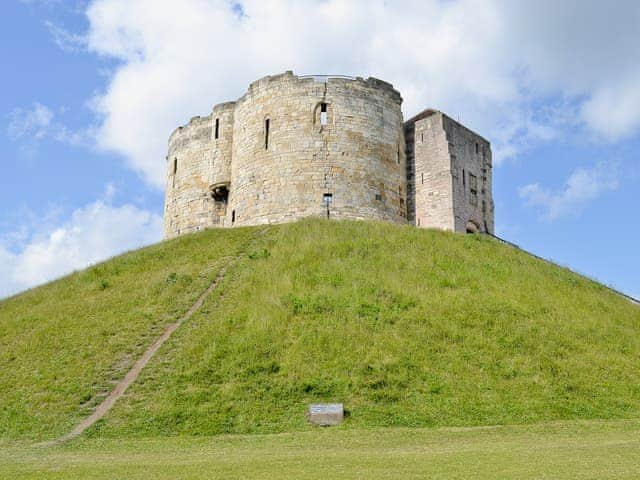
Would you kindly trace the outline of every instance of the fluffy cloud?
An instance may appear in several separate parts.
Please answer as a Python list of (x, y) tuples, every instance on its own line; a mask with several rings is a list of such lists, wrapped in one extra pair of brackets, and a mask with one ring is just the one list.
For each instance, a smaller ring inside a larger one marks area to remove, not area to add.
[(47, 134), (52, 120), (54, 116), (53, 112), (47, 107), (36, 101), (30, 108), (17, 108), (12, 111), (10, 115), (10, 121), (7, 128), (7, 133), (10, 138), (16, 140), (25, 137), (29, 137), (35, 139), (41, 139)]
[(55, 114), (50, 108), (38, 102), (34, 102), (31, 107), (23, 108), (15, 108), (9, 115), (9, 123), (7, 127), (7, 136), (14, 141), (20, 142), (23, 150), (30, 155), (35, 153), (39, 146), (40, 142), (46, 138), (76, 146), (93, 144), (94, 134), (91, 128), (78, 131), (72, 131), (62, 124), (54, 120)]
[(607, 163), (602, 163), (590, 169), (580, 168), (571, 173), (561, 190), (555, 192), (536, 183), (527, 185), (519, 189), (519, 194), (530, 206), (538, 208), (542, 211), (542, 218), (549, 221), (565, 216), (579, 214), (587, 204), (597, 198), (603, 193), (618, 188), (618, 181), (615, 166)]
[(161, 216), (129, 204), (114, 206), (111, 202), (113, 191), (110, 186), (104, 197), (74, 211), (69, 219), (56, 226), (48, 228), (44, 231), (16, 232), (16, 235), (6, 234), (0, 243), (0, 298), (4, 297), (19, 291), (51, 280), (74, 270), (83, 268), (122, 252), (161, 240)]
[(429, 105), (441, 109), (493, 139), (497, 161), (512, 156), (531, 143), (550, 140), (561, 127), (580, 125), (608, 141), (634, 134), (640, 127), (640, 18), (640, 3), (630, 0), (616, 2), (615, 9), (605, 2), (591, 0), (558, 2), (554, 0), (511, 2), (500, 0), (409, 0), (394, 2), (379, 0), (246, 0), (238, 3), (226, 0), (183, 0), (179, 2), (159, 2), (152, 0), (93, 0), (86, 9), (90, 25), (86, 38), (90, 52), (120, 60), (104, 92), (94, 102), (101, 119), (97, 137), (100, 147), (121, 153), (129, 164), (151, 184), (162, 188), (165, 141), (172, 129), (196, 113), (205, 114), (213, 104), (239, 97), (254, 78), (291, 69), (300, 74), (340, 73), (375, 76), (393, 82), (405, 97), (404, 114), (408, 116)]

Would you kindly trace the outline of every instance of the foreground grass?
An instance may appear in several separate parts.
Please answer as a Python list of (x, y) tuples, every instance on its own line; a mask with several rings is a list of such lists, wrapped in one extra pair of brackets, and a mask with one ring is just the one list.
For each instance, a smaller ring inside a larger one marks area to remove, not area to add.
[(201, 437), (177, 437), (146, 439), (85, 440), (69, 445), (46, 449), (34, 447), (0, 446), (0, 478), (23, 479), (233, 479), (315, 479), (360, 478), (383, 479), (533, 479), (636, 479), (640, 470), (640, 421), (614, 421), (610, 422), (567, 422), (547, 425), (466, 429), (408, 429), (322, 430), (275, 435)]
[(65, 433), (101, 401), (141, 354), (169, 324), (182, 315), (215, 277), (223, 263), (243, 249), (254, 233), (244, 229), (236, 231), (210, 231), (184, 239), (179, 239), (129, 253), (39, 288), (0, 302), (0, 438), (52, 438)]

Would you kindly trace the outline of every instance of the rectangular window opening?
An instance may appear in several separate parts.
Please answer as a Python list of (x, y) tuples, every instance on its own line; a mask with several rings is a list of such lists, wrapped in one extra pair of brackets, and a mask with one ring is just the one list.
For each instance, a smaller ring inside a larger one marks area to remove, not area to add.
[(265, 150), (267, 150), (269, 146), (269, 139), (270, 123), (270, 119), (266, 118), (268, 119), (265, 119)]
[(477, 193), (478, 187), (477, 177), (473, 174), (470, 173), (469, 178), (470, 188), (471, 190), (475, 190)]
[(475, 151), (477, 155), (479, 152), (479, 144), (477, 143), (475, 143)]
[(320, 118), (320, 122), (321, 126), (326, 126), (328, 121), (327, 110), (327, 104), (325, 103), (321, 103)]
[(215, 129), (214, 138), (217, 139), (219, 138), (219, 118), (216, 118), (215, 125)]

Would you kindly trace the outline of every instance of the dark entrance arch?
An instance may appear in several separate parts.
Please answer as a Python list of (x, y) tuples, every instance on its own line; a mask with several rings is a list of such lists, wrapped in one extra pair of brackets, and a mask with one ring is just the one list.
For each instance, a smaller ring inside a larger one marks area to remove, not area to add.
[(467, 222), (466, 229), (466, 233), (471, 234), (480, 233), (480, 228), (475, 222), (471, 220)]

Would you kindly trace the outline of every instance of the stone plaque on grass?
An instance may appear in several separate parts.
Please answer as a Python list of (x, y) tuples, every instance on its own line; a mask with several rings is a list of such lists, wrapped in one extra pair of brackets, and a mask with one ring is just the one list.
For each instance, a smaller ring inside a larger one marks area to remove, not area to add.
[(307, 416), (310, 422), (322, 426), (330, 426), (337, 425), (343, 422), (344, 418), (344, 409), (342, 403), (320, 403), (309, 405)]

